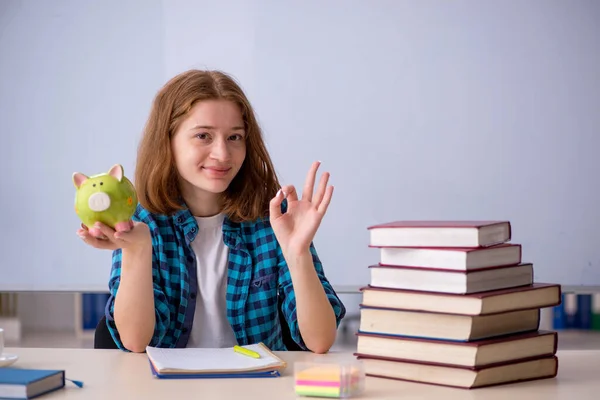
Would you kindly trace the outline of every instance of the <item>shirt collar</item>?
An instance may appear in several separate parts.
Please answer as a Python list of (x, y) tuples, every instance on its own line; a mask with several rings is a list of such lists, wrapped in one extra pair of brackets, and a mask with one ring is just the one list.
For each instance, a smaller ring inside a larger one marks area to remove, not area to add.
[[(173, 222), (178, 228), (182, 229), (189, 242), (193, 241), (197, 233), (198, 225), (196, 220), (186, 205), (182, 204), (183, 208), (174, 213), (171, 218)], [(222, 228), (224, 235), (224, 240), (226, 244), (232, 247), (239, 247), (241, 242), (240, 231), (240, 224), (232, 221), (227, 215), (225, 215)]]

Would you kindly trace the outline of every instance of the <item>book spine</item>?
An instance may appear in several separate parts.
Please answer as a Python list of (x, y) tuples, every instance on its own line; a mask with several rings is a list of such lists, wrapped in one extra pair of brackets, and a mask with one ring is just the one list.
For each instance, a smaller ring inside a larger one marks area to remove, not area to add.
[(577, 322), (576, 318), (577, 312), (577, 298), (576, 294), (572, 293), (565, 293), (565, 320), (566, 318), (565, 324), (567, 329), (572, 329), (577, 327)]
[(553, 329), (558, 330), (566, 329), (565, 303), (565, 295), (563, 292), (562, 296), (561, 304), (553, 307)]
[(93, 329), (94, 313), (95, 315), (94, 308), (93, 294), (89, 293), (82, 293), (82, 326), (84, 330)]
[(591, 316), (591, 329), (600, 331), (600, 293), (597, 293), (592, 295)]
[(95, 330), (100, 320), (105, 314), (105, 308), (110, 296), (110, 293), (82, 293), (82, 330)]
[(592, 294), (577, 294), (577, 300), (576, 323), (578, 329), (587, 330), (591, 329), (592, 321), (591, 322), (592, 312)]

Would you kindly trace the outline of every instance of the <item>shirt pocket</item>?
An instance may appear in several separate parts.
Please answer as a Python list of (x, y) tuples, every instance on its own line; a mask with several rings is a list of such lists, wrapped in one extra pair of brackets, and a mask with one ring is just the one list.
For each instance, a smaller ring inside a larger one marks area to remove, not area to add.
[(278, 272), (272, 272), (264, 275), (256, 277), (251, 281), (250, 288), (251, 291), (262, 290), (267, 290), (276, 288), (277, 284)]

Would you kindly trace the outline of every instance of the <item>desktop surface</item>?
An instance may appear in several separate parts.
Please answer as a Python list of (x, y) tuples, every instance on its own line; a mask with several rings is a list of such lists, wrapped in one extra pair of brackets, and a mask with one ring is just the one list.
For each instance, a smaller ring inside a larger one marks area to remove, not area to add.
[[(337, 352), (321, 355), (305, 352), (275, 352), (288, 363), (288, 367), (280, 378), (161, 380), (153, 377), (145, 354), (126, 353), (119, 350), (73, 349), (49, 348), (5, 348), (6, 353), (16, 354), (20, 357), (12, 367), (46, 369), (65, 369), (67, 379), (84, 381), (84, 388), (79, 388), (67, 381), (65, 389), (44, 395), (42, 399), (95, 399), (118, 398), (150, 400), (154, 399), (181, 398), (269, 400), (301, 399), (294, 393), (293, 366), (295, 361), (342, 360), (354, 359), (351, 352)], [(487, 400), (526, 399), (597, 399), (600, 389), (600, 350), (582, 351), (559, 351), (557, 355), (559, 360), (558, 376), (555, 378), (469, 390), (367, 377), (365, 393), (357, 399), (378, 399), (383, 400), (400, 399), (483, 399)]]

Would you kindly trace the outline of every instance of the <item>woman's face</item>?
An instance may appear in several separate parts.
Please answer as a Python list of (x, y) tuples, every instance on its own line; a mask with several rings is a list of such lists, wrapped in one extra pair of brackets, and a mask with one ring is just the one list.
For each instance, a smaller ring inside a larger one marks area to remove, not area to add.
[(182, 193), (194, 193), (194, 197), (211, 198), (225, 191), (239, 171), (244, 161), (246, 154), (246, 134), (242, 114), (238, 105), (233, 102), (225, 100), (205, 100), (198, 103), (191, 109), (188, 116), (180, 125), (171, 142), (175, 164), (179, 174)]

